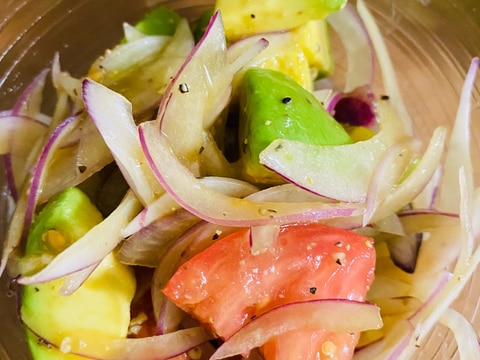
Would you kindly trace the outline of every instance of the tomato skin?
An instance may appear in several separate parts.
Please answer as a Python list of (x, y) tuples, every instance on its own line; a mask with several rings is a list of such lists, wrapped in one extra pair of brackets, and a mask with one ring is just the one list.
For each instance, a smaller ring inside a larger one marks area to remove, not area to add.
[[(348, 231), (316, 223), (283, 226), (278, 237), (273, 246), (256, 255), (252, 255), (249, 244), (249, 230), (243, 230), (223, 238), (181, 266), (163, 289), (164, 294), (184, 310), (198, 319), (222, 338), (228, 338), (253, 318), (271, 309), (286, 303), (313, 299), (340, 298), (363, 301), (374, 276), (375, 253), (371, 239)], [(274, 339), (265, 346), (266, 353), (277, 353), (279, 342)], [(345, 345), (350, 348), (355, 345), (357, 338), (351, 335)], [(284, 358), (295, 359), (287, 350)]]

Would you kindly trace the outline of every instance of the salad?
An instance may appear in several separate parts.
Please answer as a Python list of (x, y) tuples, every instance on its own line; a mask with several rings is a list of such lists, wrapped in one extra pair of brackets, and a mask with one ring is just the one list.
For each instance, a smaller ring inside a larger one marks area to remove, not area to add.
[[(439, 126), (425, 143), (415, 137), (414, 125), (403, 102), (391, 60), (373, 17), (361, 0), (354, 6), (343, 0), (291, 2), (275, 0), (242, 6), (236, 1), (220, 0), (193, 23), (167, 7), (158, 7), (136, 24), (123, 24), (124, 38), (97, 58), (83, 78), (75, 78), (63, 70), (59, 56), (29, 84), (13, 107), (0, 113), (2, 156), (10, 204), (9, 227), (0, 265), (0, 273), (7, 272), (18, 289), (20, 318), (34, 359), (388, 359), (411, 359), (435, 325), (440, 322), (453, 331), (461, 359), (480, 359), (480, 347), (475, 329), (452, 305), (479, 264), (479, 191), (475, 186), (469, 150), (470, 99), (480, 59), (473, 58), (465, 80), (452, 133)], [(330, 32), (335, 32), (345, 51), (347, 66), (344, 86), (340, 88), (333, 75)], [(44, 86), (51, 79), (58, 99), (51, 115), (42, 112)], [(380, 65), (384, 87), (382, 94), (373, 91), (373, 68)], [(285, 16), (275, 16), (280, 8)]]

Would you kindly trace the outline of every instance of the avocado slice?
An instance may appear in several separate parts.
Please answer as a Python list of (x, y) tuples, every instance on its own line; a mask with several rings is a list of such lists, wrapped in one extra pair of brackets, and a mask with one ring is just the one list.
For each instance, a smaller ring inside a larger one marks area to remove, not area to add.
[(163, 35), (172, 36), (175, 32), (177, 26), (181, 18), (177, 12), (166, 6), (161, 6), (146, 14), (139, 22), (135, 24), (135, 28), (140, 31), (147, 35)]
[(323, 106), (310, 92), (306, 90), (291, 78), (281, 72), (269, 69), (257, 68), (251, 68), (246, 71), (239, 87), (240, 122), (239, 127), (240, 162), (247, 177), (258, 183), (273, 184), (283, 182), (278, 175), (264, 167), (259, 161), (259, 155), (273, 140), (282, 139), (294, 140), (317, 145), (335, 145), (352, 143), (352, 139), (341, 125), (325, 110)]
[(292, 30), (296, 43), (300, 46), (303, 51), (312, 70), (313, 78), (322, 78), (328, 76), (333, 72), (334, 64), (331, 47), (329, 29), (327, 21), (324, 19), (319, 19), (317, 20), (311, 20), (304, 24)]
[(200, 16), (193, 24), (193, 33), (195, 41), (196, 42), (198, 42), (204, 34), (207, 28), (211, 18), (214, 14), (214, 9), (212, 8), (208, 8), (210, 9), (205, 10)]
[[(130, 320), (130, 304), (135, 291), (135, 278), (131, 269), (117, 260), (111, 253), (99, 265), (86, 281), (72, 295), (64, 296), (59, 293), (64, 279), (57, 279), (46, 283), (24, 286), (21, 290), (21, 318), (26, 328), (27, 342), (34, 359), (60, 359), (64, 360), (84, 358), (68, 352), (70, 346), (78, 348), (78, 343), (85, 344), (101, 341), (101, 339), (126, 337)], [(33, 224), (27, 240), (25, 257), (47, 254), (54, 255), (60, 252), (82, 236), (91, 228), (102, 221), (102, 215), (83, 192), (77, 188), (70, 188), (63, 191), (50, 200), (38, 215)]]
[(228, 41), (234, 41), (255, 34), (274, 31), (290, 30), (311, 20), (322, 19), (332, 13), (341, 9), (347, 2), (347, 0), (270, 0), (256, 1), (234, 0), (216, 0), (215, 9), (220, 9), (225, 25), (225, 33)]

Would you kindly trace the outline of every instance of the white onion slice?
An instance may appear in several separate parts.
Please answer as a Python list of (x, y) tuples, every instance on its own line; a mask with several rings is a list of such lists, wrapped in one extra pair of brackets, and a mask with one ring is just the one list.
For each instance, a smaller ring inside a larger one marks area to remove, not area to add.
[(270, 223), (288, 223), (312, 220), (320, 221), (327, 218), (338, 217), (347, 217), (353, 215), (359, 209), (359, 205), (349, 204), (302, 203), (258, 202), (227, 196), (202, 184), (188, 169), (179, 162), (165, 136), (160, 133), (153, 122), (148, 123), (142, 123), (139, 127), (140, 140), (147, 159), (155, 174), (168, 193), (182, 206), (194, 214), (207, 221), (223, 225), (234, 226), (249, 226), (264, 225)]
[(123, 239), (120, 234), (122, 228), (137, 214), (141, 207), (139, 202), (133, 193), (129, 191), (118, 207), (104, 220), (89, 231), (81, 238), (76, 241), (66, 249), (59, 254), (44, 268), (35, 274), (28, 276), (20, 277), (17, 281), (21, 284), (28, 285), (45, 282), (64, 276), (91, 266), (99, 262), (117, 246), (119, 242)]
[(372, 304), (342, 299), (325, 299), (294, 303), (290, 303), (276, 308), (254, 319), (225, 341), (217, 350), (209, 360), (215, 360), (229, 357), (240, 354), (245, 355), (251, 350), (262, 345), (272, 338), (290, 331), (310, 329), (325, 329), (341, 333), (355, 333), (370, 329), (377, 329), (383, 326), (378, 307)]

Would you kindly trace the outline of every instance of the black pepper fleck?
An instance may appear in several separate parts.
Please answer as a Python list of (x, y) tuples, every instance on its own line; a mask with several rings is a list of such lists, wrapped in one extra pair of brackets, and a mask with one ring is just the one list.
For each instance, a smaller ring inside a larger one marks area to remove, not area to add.
[(336, 259), (336, 263), (339, 265), (342, 265), (342, 263), (340, 259)]
[(219, 238), (219, 234), (217, 233), (215, 233), (212, 238), (212, 240), (217, 240)]
[(251, 14), (250, 17), (253, 19), (255, 19), (256, 15), (255, 17), (255, 14)]
[(317, 289), (316, 287), (310, 287), (309, 291), (310, 291), (311, 294), (315, 294)]
[(182, 93), (188, 93), (189, 91), (189, 87), (187, 83), (181, 83), (179, 86), (179, 91)]
[(282, 101), (283, 104), (290, 104), (292, 102), (292, 98), (287, 96), (283, 98)]
[(83, 165), (79, 165), (78, 168), (78, 169), (80, 173), (84, 173), (87, 169), (87, 167)]
[(381, 98), (381, 100), (389, 100), (389, 96), (387, 95), (382, 95)]

